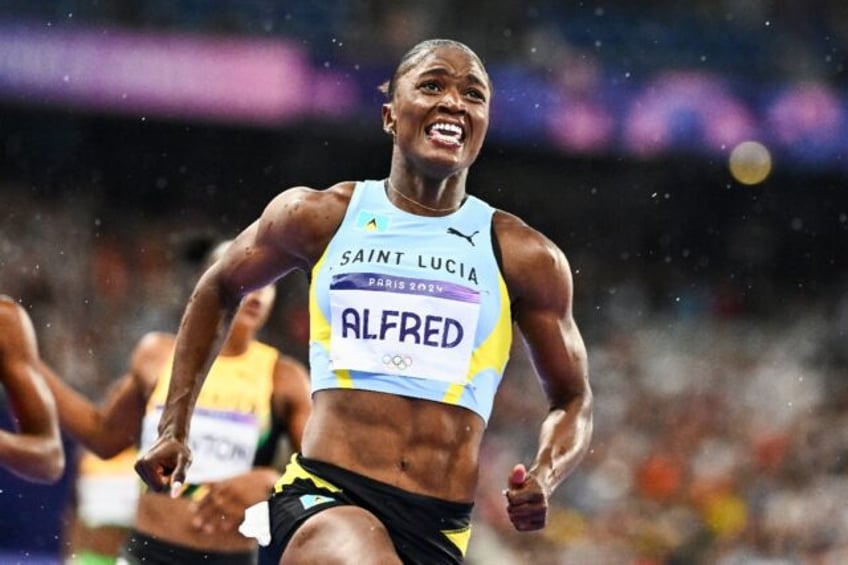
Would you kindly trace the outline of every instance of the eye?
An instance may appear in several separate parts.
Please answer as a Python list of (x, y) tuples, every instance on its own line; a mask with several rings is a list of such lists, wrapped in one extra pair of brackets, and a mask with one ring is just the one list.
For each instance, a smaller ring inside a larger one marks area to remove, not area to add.
[(439, 92), (441, 89), (441, 85), (437, 81), (433, 80), (428, 80), (423, 82), (419, 86), (419, 88), (427, 92)]
[(485, 101), (486, 97), (484, 93), (480, 90), (475, 88), (470, 88), (466, 93), (466, 95), (476, 100)]

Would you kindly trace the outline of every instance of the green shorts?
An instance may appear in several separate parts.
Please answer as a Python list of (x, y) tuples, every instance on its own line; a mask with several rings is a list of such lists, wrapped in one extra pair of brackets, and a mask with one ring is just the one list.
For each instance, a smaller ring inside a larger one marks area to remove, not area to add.
[(117, 556), (105, 555), (86, 550), (78, 551), (67, 561), (67, 565), (115, 565), (117, 561)]

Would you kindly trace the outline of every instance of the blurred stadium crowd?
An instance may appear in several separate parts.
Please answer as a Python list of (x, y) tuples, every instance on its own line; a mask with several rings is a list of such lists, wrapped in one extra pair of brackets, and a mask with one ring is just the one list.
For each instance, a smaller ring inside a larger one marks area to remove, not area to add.
[[(549, 527), (538, 535), (513, 533), (504, 513), (501, 491), (512, 463), (532, 456), (537, 425), (546, 408), (518, 343), (495, 409), (487, 442), (469, 562), (476, 565), (595, 563), (848, 563), (848, 386), (848, 307), (846, 245), (848, 206), (844, 173), (781, 165), (761, 187), (741, 187), (730, 178), (722, 160), (670, 155), (644, 160), (569, 155), (528, 141), (524, 144), (490, 143), (469, 178), (470, 190), (525, 218), (563, 246), (575, 271), (577, 319), (587, 339), (596, 404), (594, 448), (572, 479), (557, 493)], [(382, 177), (390, 146), (379, 134), (376, 103), (366, 134), (348, 124), (295, 124), (279, 130), (98, 116), (17, 104), (0, 106), (0, 292), (19, 298), (33, 315), (45, 358), (79, 389), (98, 399), (125, 367), (131, 345), (149, 329), (175, 330), (206, 245), (243, 227), (280, 187), (302, 183), (320, 187), (343, 177)], [(302, 42), (317, 61), (347, 53), (388, 65), (419, 37), (457, 36), (499, 63), (543, 67), (570, 61), (575, 81), (586, 62), (636, 73), (666, 68), (709, 68), (735, 79), (771, 83), (807, 77), (844, 87), (848, 10), (842, 2), (741, 1), (673, 3), (591, 2), (307, 2), (217, 1), (213, 10), (199, 0), (51, 2), (4, 1), (0, 16), (43, 21), (68, 17), (89, 24), (265, 36), (278, 34)], [(60, 519), (71, 477), (55, 488), (27, 490), (8, 476), (0, 476), (0, 546), (21, 555), (61, 551)], [(297, 275), (285, 282), (265, 338), (296, 356), (306, 357), (305, 280)]]
[[(377, 98), (374, 84), (385, 77), (403, 51), (420, 37), (447, 36), (466, 41), (482, 54), (497, 85), (491, 137), (512, 145), (550, 145), (567, 154), (615, 154), (646, 159), (660, 153), (685, 152), (722, 157), (744, 139), (761, 138), (774, 152), (798, 164), (846, 169), (842, 156), (848, 148), (848, 98), (844, 92), (848, 46), (844, 5), (826, 0), (806, 6), (798, 2), (773, 0), (676, 3), (582, 2), (500, 2), (497, 9), (480, 2), (271, 2), (267, 0), (199, 2), (69, 0), (35, 3), (11, 0), (0, 5), (0, 99), (143, 115), (259, 122), (276, 126), (307, 115), (321, 121), (353, 123), (368, 115)], [(251, 91), (237, 90), (245, 81), (255, 85)], [(290, 96), (298, 91), (310, 91), (310, 97)]]
[[(767, 563), (840, 562), (848, 556), (848, 516), (843, 503), (848, 487), (845, 471), (848, 454), (844, 337), (848, 328), (848, 296), (831, 303), (831, 292), (811, 302), (780, 294), (769, 313), (746, 310), (709, 284), (658, 305), (649, 279), (658, 269), (650, 267), (605, 286), (579, 251), (575, 253), (578, 318), (586, 332), (597, 409), (594, 447), (581, 468), (555, 497), (550, 525), (542, 534), (516, 534), (505, 517), (501, 491), (511, 463), (532, 456), (537, 423), (546, 410), (519, 343), (497, 402), (486, 446), (470, 564), (564, 563)], [(42, 341), (43, 353), (77, 388), (98, 399), (126, 364), (129, 346), (150, 329), (174, 329), (195, 276), (201, 250), (215, 231), (205, 209), (172, 210), (155, 217), (136, 217), (113, 207), (102, 216), (95, 203), (81, 196), (33, 198), (18, 186), (15, 209), (3, 212), (3, 236), (0, 240), (0, 287), (31, 309)], [(34, 510), (37, 494), (4, 500), (4, 508), (21, 507), (38, 521), (30, 532), (21, 525), (20, 514), (4, 511), (7, 538), (1, 542), (8, 548), (57, 549), (62, 507), (69, 494), (60, 486)], [(265, 338), (300, 357), (305, 353), (306, 322), (303, 280), (285, 282), (282, 302)], [(3, 497), (16, 492), (16, 483), (4, 480)]]
[(683, 4), (666, 0), (636, 3), (617, 0), (601, 2), (536, 0), (532, 2), (505, 0), (493, 5), (482, 2), (363, 0), (323, 0), (319, 2), (274, 2), (267, 0), (91, 0), (53, 0), (49, 2), (4, 1), (0, 16), (33, 19), (58, 25), (70, 18), (78, 24), (119, 25), (131, 28), (294, 38), (307, 44), (316, 58), (339, 54), (340, 44), (350, 47), (344, 51), (360, 61), (371, 59), (394, 61), (417, 37), (459, 37), (493, 60), (530, 64), (559, 65), (571, 54), (593, 53), (604, 66), (630, 69), (634, 73), (670, 67), (701, 67), (741, 76), (767, 80), (822, 76), (844, 84), (846, 79), (845, 61), (848, 33), (844, 3), (834, 0), (824, 0), (808, 3), (785, 0), (698, 0)]

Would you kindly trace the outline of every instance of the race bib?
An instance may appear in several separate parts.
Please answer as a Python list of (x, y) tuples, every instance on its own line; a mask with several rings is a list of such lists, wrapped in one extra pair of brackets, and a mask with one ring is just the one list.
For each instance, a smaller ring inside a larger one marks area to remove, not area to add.
[(370, 273), (351, 273), (334, 276), (330, 285), (331, 335), (331, 365), (333, 369), (346, 369), (438, 380), (453, 383), (463, 383), (467, 375), (480, 311), (480, 296), (477, 290), (448, 282)]
[[(188, 469), (186, 483), (199, 484), (220, 481), (251, 470), (259, 438), (259, 432), (256, 415), (208, 409), (199, 407), (193, 412), (188, 443), (192, 453), (192, 462)], [(145, 437), (156, 438), (158, 424), (163, 408), (157, 405), (155, 417), (145, 419)]]

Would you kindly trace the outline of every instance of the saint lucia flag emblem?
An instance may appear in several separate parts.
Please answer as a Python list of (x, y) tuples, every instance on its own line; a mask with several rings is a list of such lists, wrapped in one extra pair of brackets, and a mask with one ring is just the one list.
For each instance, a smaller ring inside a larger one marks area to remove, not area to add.
[(389, 222), (387, 217), (363, 210), (359, 212), (356, 222), (356, 227), (367, 231), (380, 232), (386, 231)]
[(336, 500), (330, 497), (319, 495), (302, 495), (299, 499), (302, 505), (305, 510), (318, 505), (325, 503)]

